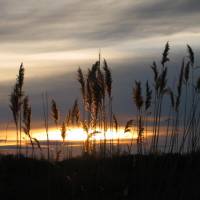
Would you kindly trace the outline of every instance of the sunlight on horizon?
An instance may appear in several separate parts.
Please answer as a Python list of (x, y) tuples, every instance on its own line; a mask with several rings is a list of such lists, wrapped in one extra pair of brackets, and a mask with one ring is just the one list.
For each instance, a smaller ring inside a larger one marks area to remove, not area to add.
[[(135, 130), (134, 129), (136, 128), (132, 128), (132, 132), (128, 132), (124, 133), (124, 128), (120, 127), (117, 132), (114, 130), (107, 130), (105, 134), (107, 140), (114, 139), (112, 140), (123, 139), (135, 139), (137, 138), (137, 134)], [(73, 127), (66, 130), (66, 136), (65, 141), (85, 141), (87, 138), (87, 134), (82, 128), (78, 127), (75, 128)], [(55, 128), (49, 128), (48, 132), (49, 136), (49, 140), (54, 141), (54, 140), (63, 141), (62, 137), (61, 136), (61, 130), (54, 127)], [(40, 141), (43, 141), (47, 139), (47, 137), (45, 129), (36, 129), (31, 131), (31, 134), (33, 138), (35, 138)], [(89, 130), (89, 134), (91, 134), (90, 141), (91, 140), (104, 140), (104, 132), (100, 130), (97, 128), (96, 130), (96, 134), (92, 134), (95, 130)], [(11, 141), (16, 140), (16, 131), (14, 130), (8, 130), (7, 133), (2, 134), (1, 141), (6, 140)], [(23, 131), (22, 133), (22, 141), (28, 140)], [(150, 133), (148, 133), (149, 137)]]
[[(83, 141), (87, 139), (87, 133), (81, 128), (80, 128), (76, 127), (78, 128), (69, 128), (66, 132), (66, 136), (65, 141)], [(105, 134), (106, 138), (106, 139), (110, 140), (111, 139), (115, 140), (119, 138), (122, 139), (126, 139), (137, 138), (137, 134), (133, 131), (132, 133), (130, 132), (124, 133), (124, 129), (122, 128), (120, 128), (117, 132), (114, 130), (107, 130)], [(49, 139), (52, 140), (62, 140), (61, 133), (62, 132), (58, 129), (53, 128), (49, 130)], [(98, 129), (96, 129), (97, 134), (92, 134), (94, 132), (93, 130), (89, 130), (89, 135), (91, 134), (91, 135), (90, 139), (93, 140), (93, 139), (98, 140), (104, 140), (104, 132)], [(38, 130), (40, 131), (36, 131), (32, 134), (39, 140), (46, 140), (46, 132), (43, 130)]]

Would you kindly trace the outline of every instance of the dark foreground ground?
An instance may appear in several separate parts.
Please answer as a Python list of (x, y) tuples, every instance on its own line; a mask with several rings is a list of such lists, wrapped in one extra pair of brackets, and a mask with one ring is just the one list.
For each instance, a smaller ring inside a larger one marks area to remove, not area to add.
[(46, 199), (71, 199), (75, 200), (82, 199), (92, 200), (105, 199), (125, 199), (146, 199), (165, 199), (169, 200), (174, 199), (200, 200), (200, 154), (182, 156), (178, 155), (152, 156), (135, 156), (133, 157), (127, 156), (103, 160), (104, 159), (82, 158), (73, 159), (60, 162), (50, 162), (38, 160), (34, 160), (23, 158), (17, 159), (12, 156), (4, 156), (0, 158), (0, 199)]

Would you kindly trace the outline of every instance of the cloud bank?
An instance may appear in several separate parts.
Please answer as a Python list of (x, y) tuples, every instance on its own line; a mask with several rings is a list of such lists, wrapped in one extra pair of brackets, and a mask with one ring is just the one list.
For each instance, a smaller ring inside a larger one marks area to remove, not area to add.
[[(169, 40), (172, 47), (172, 65), (176, 66), (185, 54), (185, 44), (189, 42), (197, 53), (200, 46), (200, 26), (198, 22), (200, 17), (200, 4), (199, 0), (128, 0), (124, 1), (118, 0), (89, 0), (85, 1), (81, 0), (44, 0), (40, 1), (30, 0), (1, 0), (0, 5), (0, 67), (1, 71), (0, 92), (0, 109), (5, 114), (1, 118), (5, 120), (11, 116), (7, 114), (9, 101), (9, 94), (14, 83), (18, 67), (21, 61), (25, 62), (27, 80), (26, 84), (26, 88), (29, 92), (33, 106), (35, 110), (34, 117), (35, 120), (40, 119), (41, 92), (47, 90), (52, 97), (55, 97), (63, 111), (72, 104), (73, 100), (78, 97), (79, 86), (76, 82), (76, 70), (80, 65), (85, 69), (91, 65), (97, 57), (99, 48), (101, 48), (104, 56), (107, 58), (113, 72), (115, 101), (116, 113), (123, 115), (127, 114), (131, 115), (132, 110), (129, 108), (132, 106), (131, 89), (135, 79), (145, 79), (149, 77), (143, 72), (147, 70), (152, 61), (155, 59), (159, 60), (165, 42)], [(178, 69), (170, 71), (172, 75)]]

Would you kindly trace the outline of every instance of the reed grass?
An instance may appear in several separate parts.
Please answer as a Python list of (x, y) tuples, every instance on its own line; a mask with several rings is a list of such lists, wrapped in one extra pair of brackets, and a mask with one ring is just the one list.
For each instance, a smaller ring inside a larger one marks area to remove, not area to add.
[(29, 138), (32, 148), (32, 157), (34, 157), (34, 145), (32, 137), (30, 132), (31, 130), (31, 112), (32, 114), (31, 106), (29, 104), (29, 100), (28, 96), (25, 96), (23, 102), (23, 121), (24, 125), (23, 128), (25, 135)]
[[(200, 145), (200, 136), (199, 132), (200, 124), (200, 111), (199, 107), (200, 93), (200, 80), (195, 62), (195, 55), (191, 46), (187, 45), (187, 49), (188, 55), (184, 57), (179, 71), (176, 87), (170, 87), (171, 83), (171, 78), (168, 74), (168, 66), (170, 63), (170, 47), (169, 42), (167, 42), (162, 53), (160, 63), (154, 61), (151, 67), (153, 74), (153, 81), (146, 80), (144, 84), (140, 81), (135, 81), (132, 92), (133, 101), (137, 112), (132, 119), (127, 122), (124, 129), (124, 133), (128, 132), (134, 134), (133, 129), (136, 128), (137, 137), (136, 141), (132, 138), (128, 148), (128, 153), (133, 155), (132, 147), (136, 142), (137, 150), (136, 154), (146, 154), (150, 153), (154, 154), (163, 153), (185, 153), (187, 149), (188, 153), (199, 151)], [(119, 123), (117, 115), (113, 114), (113, 82), (112, 73), (107, 61), (99, 55), (99, 59), (85, 72), (79, 67), (77, 73), (77, 79), (80, 85), (81, 99), (80, 104), (77, 98), (67, 113), (65, 120), (61, 120), (59, 110), (55, 100), (51, 100), (51, 116), (56, 127), (60, 127), (61, 136), (64, 145), (66, 139), (67, 131), (72, 127), (82, 127), (87, 137), (83, 145), (83, 152), (85, 155), (102, 156), (103, 158), (112, 157), (115, 153), (115, 147), (112, 137), (108, 142), (107, 135), (108, 131), (115, 131), (118, 135)], [(16, 129), (17, 153), (20, 154), (21, 144), (21, 130), (23, 122), (23, 129), (25, 134), (29, 139), (32, 146), (32, 151), (34, 151), (34, 142), (39, 143), (30, 135), (31, 125), (31, 108), (28, 97), (24, 95), (23, 87), (24, 83), (24, 69), (23, 64), (21, 64), (15, 85), (10, 96), (10, 107), (15, 125)], [(47, 140), (47, 158), (50, 159), (50, 149), (48, 129), (49, 125), (49, 110), (48, 106), (49, 102), (47, 93), (44, 93), (42, 97), (43, 114)], [(116, 153), (120, 156), (120, 139), (117, 135)], [(67, 142), (67, 151), (68, 158), (72, 156), (72, 146)], [(103, 139), (99, 141), (99, 150), (95, 136), (99, 134), (104, 134)], [(162, 147), (160, 143), (161, 134), (165, 141)], [(168, 108), (167, 115), (163, 109), (164, 106)], [(148, 132), (152, 132), (152, 136), (148, 137)], [(162, 128), (164, 124), (167, 128)], [(23, 112), (23, 121), (22, 120), (22, 110)]]
[(17, 154), (21, 154), (21, 148), (22, 130), (22, 107), (24, 94), (23, 90), (24, 78), (24, 70), (23, 63), (21, 63), (17, 77), (16, 82), (14, 86), (13, 90), (10, 97), (10, 108), (12, 112), (14, 121), (15, 122), (16, 130), (17, 152)]

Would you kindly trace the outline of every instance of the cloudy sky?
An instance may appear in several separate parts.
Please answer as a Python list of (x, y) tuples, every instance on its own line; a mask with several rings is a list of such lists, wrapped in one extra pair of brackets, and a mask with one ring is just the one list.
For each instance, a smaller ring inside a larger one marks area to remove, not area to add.
[[(80, 65), (84, 70), (91, 66), (98, 57), (99, 48), (101, 50), (102, 56), (106, 58), (113, 72), (114, 88), (114, 107), (115, 111), (122, 120), (134, 112), (134, 107), (132, 104), (131, 89), (135, 79), (145, 79), (149, 77), (148, 73), (151, 73), (149, 67), (154, 59), (159, 62), (165, 43), (169, 40), (171, 48), (170, 56), (171, 62), (171, 66), (179, 66), (182, 59), (187, 53), (185, 48), (186, 44), (190, 44), (197, 55), (200, 53), (200, 27), (199, 23), (200, 15), (200, 4), (199, 0), (103, 0), (43, 0), (39, 1), (31, 0), (0, 0), (0, 61), (0, 120), (5, 123), (12, 120), (8, 105), (9, 105), (9, 95), (14, 84), (19, 65), (22, 61), (26, 69), (26, 74), (25, 89), (30, 96), (33, 107), (33, 119), (39, 123), (41, 118), (41, 94), (45, 91), (58, 102), (62, 112), (65, 112), (72, 103), (75, 98), (79, 97), (79, 86), (76, 80), (76, 70)], [(172, 73), (172, 78), (176, 80), (176, 72), (179, 68), (173, 68)]]

